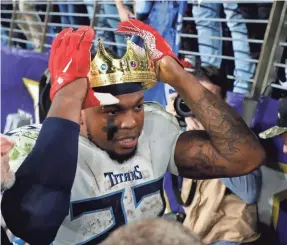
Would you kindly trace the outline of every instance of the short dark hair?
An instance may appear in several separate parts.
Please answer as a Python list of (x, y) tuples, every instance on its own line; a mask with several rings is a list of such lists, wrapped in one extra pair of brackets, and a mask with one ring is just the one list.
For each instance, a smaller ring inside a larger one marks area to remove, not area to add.
[(214, 66), (203, 66), (199, 68), (197, 68), (193, 71), (193, 75), (197, 77), (200, 80), (206, 79), (207, 78), (209, 82), (221, 88), (221, 94), (223, 98), (225, 98), (227, 93), (227, 91), (232, 91), (233, 87), (233, 83), (232, 81), (228, 79), (226, 74), (223, 70), (218, 68)]

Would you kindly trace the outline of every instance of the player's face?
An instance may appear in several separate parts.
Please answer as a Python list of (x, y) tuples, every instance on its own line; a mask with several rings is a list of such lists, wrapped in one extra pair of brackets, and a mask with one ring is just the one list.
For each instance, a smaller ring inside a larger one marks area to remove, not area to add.
[[(140, 134), (142, 130), (144, 121), (144, 113), (143, 104), (144, 102), (143, 91), (115, 96), (121, 101), (117, 105), (97, 107), (89, 108), (84, 111), (85, 117), (86, 117), (87, 129), (90, 139), (98, 146), (102, 149), (113, 155), (115, 160), (123, 161), (131, 157), (135, 152)], [(115, 128), (114, 133), (108, 132)], [(110, 138), (108, 140), (108, 134)]]
[(283, 151), (286, 155), (287, 153), (287, 132), (283, 134), (282, 133), (281, 137), (283, 140), (283, 145), (284, 143), (283, 147)]

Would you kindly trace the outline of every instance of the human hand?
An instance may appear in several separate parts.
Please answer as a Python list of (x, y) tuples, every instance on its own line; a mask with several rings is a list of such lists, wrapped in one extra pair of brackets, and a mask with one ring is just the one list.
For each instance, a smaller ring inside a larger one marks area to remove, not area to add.
[[(74, 32), (72, 28), (65, 29), (53, 40), (49, 62), (49, 68), (51, 75), (52, 87), (51, 85), (50, 96), (51, 100), (53, 100), (55, 95), (60, 91), (60, 95), (70, 99), (83, 101), (83, 109), (94, 106), (107, 104), (111, 104), (115, 101), (105, 101), (106, 98), (98, 98), (91, 88), (88, 82), (88, 74), (90, 70), (91, 56), (90, 51), (95, 35), (94, 30), (88, 26), (83, 26)], [(77, 83), (71, 84), (77, 80)], [(70, 86), (65, 86), (70, 84)]]
[(186, 116), (185, 121), (187, 125), (186, 129), (187, 131), (192, 130), (205, 130), (203, 126), (200, 121), (193, 116), (189, 117), (187, 117)]
[(172, 50), (168, 43), (155, 29), (148, 25), (138, 20), (130, 19), (128, 21), (120, 22), (119, 27), (115, 32), (130, 35), (135, 35), (139, 36), (144, 40), (149, 52), (150, 57), (158, 68), (157, 74), (160, 79), (165, 82), (170, 83), (171, 79), (168, 79), (167, 75), (162, 73), (168, 70), (161, 68), (166, 68), (161, 65), (161, 61), (166, 57), (175, 60), (175, 63), (177, 63), (178, 68), (183, 70), (180, 64), (181, 64), (179, 60)]
[(166, 111), (173, 115), (173, 116), (177, 116), (177, 114), (174, 107), (174, 103), (175, 99), (178, 95), (177, 93), (171, 93), (173, 94), (169, 94), (168, 97), (168, 102), (166, 107)]
[(134, 16), (134, 13), (133, 13), (127, 8), (123, 5), (123, 6), (118, 8), (119, 15), (120, 19), (123, 23), (123, 21), (128, 21), (130, 17)]

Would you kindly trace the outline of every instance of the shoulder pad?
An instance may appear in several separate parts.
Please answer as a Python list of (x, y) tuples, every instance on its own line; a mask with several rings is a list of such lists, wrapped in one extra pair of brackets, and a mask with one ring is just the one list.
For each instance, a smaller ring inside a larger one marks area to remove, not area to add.
[(150, 115), (155, 114), (161, 116), (173, 124), (180, 129), (178, 122), (174, 116), (166, 111), (162, 105), (156, 102), (145, 102), (144, 105), (145, 117), (147, 117)]

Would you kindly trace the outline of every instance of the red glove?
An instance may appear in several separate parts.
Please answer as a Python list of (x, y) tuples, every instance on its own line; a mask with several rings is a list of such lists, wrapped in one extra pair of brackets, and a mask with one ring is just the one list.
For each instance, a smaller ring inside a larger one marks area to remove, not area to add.
[(9, 152), (12, 147), (13, 149), (14, 143), (15, 142), (13, 142), (9, 139), (3, 135), (2, 134), (0, 135), (1, 141), (1, 157), (5, 155)]
[(165, 56), (170, 56), (177, 60), (179, 64), (181, 64), (179, 60), (175, 54), (173, 52), (167, 41), (153, 28), (151, 26), (144, 23), (138, 20), (133, 19), (129, 19), (129, 21), (119, 22), (119, 28), (115, 31), (118, 33), (122, 33), (130, 35), (136, 35), (141, 37), (145, 42), (150, 52), (151, 57), (153, 60), (155, 62), (162, 59)]
[[(61, 89), (64, 86), (70, 83), (79, 78), (86, 78), (88, 82), (88, 74), (90, 69), (91, 56), (90, 51), (95, 35), (94, 30), (88, 26), (82, 26), (77, 30), (73, 32), (73, 29), (71, 28), (64, 29), (53, 41), (51, 50), (50, 55), (49, 64), (49, 68), (51, 75), (52, 87), (51, 85), (50, 96), (52, 101), (57, 91)], [(88, 92), (83, 104), (83, 109), (94, 106), (97, 106), (101, 104), (99, 100), (95, 96), (93, 91), (88, 83)]]

